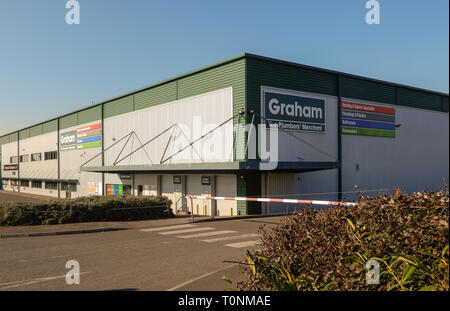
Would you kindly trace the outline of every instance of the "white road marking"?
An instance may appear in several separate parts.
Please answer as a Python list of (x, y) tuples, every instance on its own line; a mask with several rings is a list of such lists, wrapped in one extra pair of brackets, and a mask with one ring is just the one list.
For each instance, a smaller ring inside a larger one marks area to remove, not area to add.
[(213, 230), (215, 228), (207, 227), (204, 227), (200, 228), (196, 228), (190, 229), (180, 230), (165, 232), (158, 232), (159, 234), (164, 235), (169, 235), (176, 234), (187, 233), (201, 231), (209, 230)]
[(202, 242), (206, 242), (208, 243), (221, 241), (234, 240), (253, 237), (258, 237), (258, 234), (243, 234), (245, 235), (234, 236), (222, 237), (209, 239), (201, 240)]
[(189, 224), (185, 224), (183, 225), (177, 225), (161, 227), (153, 228), (140, 229), (140, 231), (147, 232), (162, 231), (175, 229), (188, 228), (195, 227), (195, 225)]
[(201, 237), (218, 235), (232, 233), (236, 233), (236, 231), (228, 230), (225, 230), (221, 231), (217, 231), (200, 233), (196, 234), (181, 236), (176, 236), (179, 238), (185, 238), (183, 239), (192, 238)]
[[(0, 290), (2, 290), (24, 286), (42, 282), (49, 281), (66, 277), (66, 275), (60, 275), (62, 276), (47, 277), (43, 278), (39, 278), (30, 280), (13, 282), (0, 284)], [(88, 272), (81, 272), (80, 275), (83, 274), (90, 273)], [(5, 286), (3, 286), (8, 284), (12, 284), (14, 285)]]
[(237, 265), (230, 265), (211, 272), (205, 274), (182, 283), (178, 285), (167, 290), (168, 291), (173, 291), (178, 289), (184, 286), (189, 284), (206, 277), (219, 272), (236, 266)]
[(227, 244), (224, 245), (226, 246), (236, 248), (240, 248), (252, 246), (258, 245), (260, 243), (257, 241), (244, 241), (246, 242), (242, 242)]

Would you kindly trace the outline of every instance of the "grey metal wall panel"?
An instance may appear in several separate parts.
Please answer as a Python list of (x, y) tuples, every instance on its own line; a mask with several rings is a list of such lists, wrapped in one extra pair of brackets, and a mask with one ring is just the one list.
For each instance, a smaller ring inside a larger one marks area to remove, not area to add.
[[(390, 138), (346, 135), (342, 135), (342, 142), (343, 160), (342, 164), (343, 174), (343, 191), (353, 191), (355, 184), (362, 189), (370, 190), (392, 188), (398, 187), (409, 192), (426, 190), (434, 190), (443, 185), (443, 176), (448, 180), (449, 164), (449, 147), (448, 143), (449, 135), (449, 115), (441, 112), (420, 110), (397, 106), (390, 106), (396, 108), (396, 123), (401, 124), (396, 130), (396, 138)], [(356, 195), (344, 194), (344, 198), (353, 199)], [(379, 104), (371, 102), (357, 101), (363, 104)]]
[(20, 178), (47, 179), (57, 179), (57, 160), (44, 160), (44, 153), (50, 151), (57, 151), (57, 133), (53, 132), (28, 138), (20, 142), (20, 151), (21, 155), (30, 155), (34, 153), (42, 153), (42, 161), (34, 162), (35, 161), (24, 162), (20, 164)]
[[(105, 140), (103, 145), (106, 149), (134, 130), (143, 144), (177, 123), (182, 127), (184, 133), (191, 142), (200, 137), (202, 130), (207, 131), (206, 125), (215, 124), (214, 128), (228, 119), (232, 116), (232, 89), (229, 88), (161, 105), (154, 106), (106, 119), (104, 123)], [(166, 148), (165, 158), (169, 157), (190, 143), (178, 128), (168, 146), (171, 130), (167, 131), (145, 147), (123, 161), (117, 165), (138, 165), (156, 163), (160, 162)], [(232, 162), (232, 122), (228, 121), (229, 126), (224, 126), (212, 133), (208, 139), (214, 138), (216, 134), (222, 134), (220, 146), (216, 145), (222, 149), (215, 152), (205, 152), (204, 162)], [(121, 158), (141, 145), (135, 136), (126, 143), (125, 139), (105, 152), (105, 165), (112, 165), (122, 149)], [(186, 163), (201, 162), (193, 148), (189, 147), (166, 163)], [(200, 152), (202, 146), (206, 146), (207, 138), (193, 145)]]

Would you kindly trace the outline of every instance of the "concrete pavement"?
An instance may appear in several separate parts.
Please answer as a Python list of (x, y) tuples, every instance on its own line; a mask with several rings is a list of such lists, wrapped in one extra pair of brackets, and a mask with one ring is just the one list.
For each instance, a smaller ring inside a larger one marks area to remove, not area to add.
[(28, 226), (0, 226), (0, 235), (3, 237), (7, 237), (10, 235), (37, 233), (47, 233), (73, 231), (95, 230), (108, 228), (123, 229), (135, 229), (179, 224), (188, 222), (191, 218), (180, 216), (178, 216), (173, 218), (157, 219), (137, 221), (118, 221), (96, 222), (75, 223), (65, 224), (42, 225)]
[[(146, 226), (141, 222), (133, 222), (139, 227), (121, 231), (33, 238), (0, 239), (0, 290), (224, 290), (231, 286), (221, 278), (225, 275), (235, 282), (245, 278), (239, 272), (238, 265), (228, 261), (242, 261), (246, 250), (258, 248), (258, 229), (260, 225), (273, 226), (280, 222), (281, 217), (260, 218), (198, 223), (187, 223), (185, 219), (171, 219), (179, 222), (164, 226), (155, 226), (156, 221), (160, 223), (165, 220), (151, 221), (153, 226)], [(67, 261), (72, 259), (80, 262), (80, 285), (66, 285), (65, 278)]]

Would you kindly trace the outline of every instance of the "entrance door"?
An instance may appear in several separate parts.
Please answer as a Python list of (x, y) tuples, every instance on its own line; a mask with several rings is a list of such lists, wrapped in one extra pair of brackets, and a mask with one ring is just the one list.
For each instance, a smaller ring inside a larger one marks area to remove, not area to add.
[(143, 194), (143, 185), (138, 185), (138, 196), (142, 196)]

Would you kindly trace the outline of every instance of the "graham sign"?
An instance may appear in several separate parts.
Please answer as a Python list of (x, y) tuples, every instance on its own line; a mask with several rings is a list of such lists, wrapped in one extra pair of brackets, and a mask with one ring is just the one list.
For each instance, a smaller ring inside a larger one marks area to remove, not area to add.
[(77, 128), (77, 129), (61, 133), (60, 134), (60, 145), (62, 151), (77, 149), (84, 149), (100, 147), (101, 145), (101, 124), (99, 123), (89, 125)]
[(262, 108), (263, 117), (271, 127), (276, 127), (288, 130), (312, 132), (325, 132), (325, 101), (321, 99), (306, 97), (283, 93), (268, 91), (263, 91)]
[(76, 149), (77, 138), (76, 137), (76, 130), (71, 130), (73, 131), (70, 131), (63, 133), (60, 134), (60, 143), (61, 149), (62, 151)]

